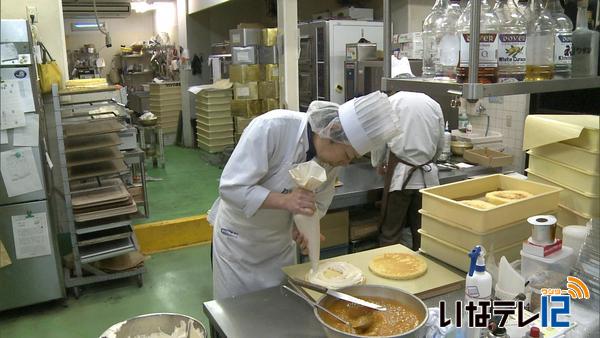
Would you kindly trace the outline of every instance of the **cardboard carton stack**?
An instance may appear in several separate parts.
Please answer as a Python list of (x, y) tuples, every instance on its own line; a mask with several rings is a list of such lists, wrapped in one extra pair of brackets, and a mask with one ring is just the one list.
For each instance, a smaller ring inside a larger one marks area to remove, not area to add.
[(233, 99), (231, 103), (231, 111), (234, 117), (235, 135), (236, 142), (240, 138), (243, 131), (252, 118), (270, 110), (279, 108), (279, 76), (277, 42), (277, 28), (240, 28), (230, 30), (230, 41), (232, 48), (232, 64), (229, 69), (230, 79), (233, 84)]

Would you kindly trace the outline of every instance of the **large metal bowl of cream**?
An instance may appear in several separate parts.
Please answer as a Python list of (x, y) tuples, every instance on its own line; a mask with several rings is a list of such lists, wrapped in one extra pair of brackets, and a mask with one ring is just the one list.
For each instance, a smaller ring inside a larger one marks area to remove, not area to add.
[[(421, 300), (412, 294), (397, 288), (379, 285), (357, 285), (339, 289), (338, 291), (352, 295), (356, 297), (379, 297), (397, 301), (415, 311), (420, 318), (423, 318), (419, 324), (412, 330), (400, 334), (389, 336), (376, 336), (380, 338), (421, 338), (425, 336), (425, 324), (428, 319), (428, 308)], [(318, 321), (320, 322), (329, 338), (363, 338), (371, 336), (348, 333), (337, 329), (329, 325), (322, 319), (320, 315), (323, 311), (315, 308), (314, 313)], [(327, 308), (338, 299), (328, 295), (325, 295), (318, 300), (318, 304)]]
[(183, 337), (196, 338), (206, 338), (207, 334), (205, 329), (201, 322), (191, 317), (185, 315), (173, 313), (151, 313), (137, 316), (113, 325), (102, 334), (99, 338), (123, 338), (136, 337), (169, 338), (179, 338)]

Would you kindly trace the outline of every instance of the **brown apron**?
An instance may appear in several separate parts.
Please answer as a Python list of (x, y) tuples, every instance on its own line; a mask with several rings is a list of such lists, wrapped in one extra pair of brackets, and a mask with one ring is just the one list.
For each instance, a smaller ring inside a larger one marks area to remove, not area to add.
[(385, 221), (388, 205), (388, 198), (394, 173), (396, 166), (400, 163), (404, 164), (410, 167), (408, 174), (402, 186), (402, 190), (404, 190), (415, 172), (419, 169), (423, 177), (423, 181), (426, 188), (424, 172), (428, 172), (432, 170), (430, 164), (433, 163), (433, 159), (423, 164), (418, 165), (412, 164), (403, 160), (398, 158), (390, 151), (389, 153), (388, 160), (387, 168), (384, 179), (384, 189), (382, 199), (380, 219), (379, 225), (381, 229), (381, 227)]

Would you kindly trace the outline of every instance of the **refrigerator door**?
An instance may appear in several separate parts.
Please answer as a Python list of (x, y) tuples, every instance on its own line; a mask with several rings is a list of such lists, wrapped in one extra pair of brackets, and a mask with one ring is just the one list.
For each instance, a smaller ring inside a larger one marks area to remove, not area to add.
[[(63, 285), (62, 270), (53, 230), (50, 226), (46, 201), (15, 204), (7, 206), (0, 206), (0, 238), (13, 264), (0, 268), (0, 311), (33, 304), (65, 297), (65, 290)], [(13, 216), (22, 219), (24, 215), (34, 215), (39, 219), (46, 218), (46, 226), (38, 229), (17, 224), (17, 232), (13, 234)], [(20, 255), (34, 257), (17, 259), (16, 241), (20, 249)], [(48, 245), (50, 254), (47, 255)], [(31, 242), (37, 245), (31, 246)]]

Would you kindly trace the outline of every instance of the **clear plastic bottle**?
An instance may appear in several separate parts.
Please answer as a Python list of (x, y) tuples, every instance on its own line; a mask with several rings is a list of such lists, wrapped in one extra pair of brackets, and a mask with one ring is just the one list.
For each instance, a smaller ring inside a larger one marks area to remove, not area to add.
[(456, 28), (456, 24), (462, 12), (460, 5), (460, 0), (451, 0), (446, 2), (447, 6), (443, 18), (440, 22), (439, 28), (442, 34), (438, 49), (439, 54), (437, 58), (439, 62), (435, 66), (435, 75), (437, 80), (443, 80), (447, 81), (456, 79), (456, 68), (458, 64), (460, 52), (460, 46), (459, 35)]
[(589, 29), (587, 19), (587, 12), (588, 2), (586, 1), (579, 0), (578, 5), (577, 20), (576, 22), (577, 26), (572, 36), (573, 40), (573, 48), (572, 73), (573, 77), (578, 77), (596, 75), (598, 74), (598, 65), (599, 39), (600, 33)]
[(527, 23), (515, 4), (512, 0), (497, 0), (494, 10), (500, 21), (500, 27), (498, 53), (498, 82), (508, 82), (523, 81), (525, 76), (526, 60), (526, 53), (527, 47), (526, 43)]
[(529, 81), (535, 81), (552, 79), (554, 75), (554, 44), (555, 24), (548, 10), (543, 7), (542, 0), (532, 0), (530, 7), (531, 17), (527, 27), (527, 55), (526, 75), (525, 79)]
[(423, 23), (422, 37), (423, 43), (423, 58), (422, 77), (426, 78), (435, 77), (435, 64), (439, 63), (438, 57), (439, 55), (438, 49), (442, 34), (440, 30), (440, 25), (445, 14), (445, 10), (446, 6), (444, 5), (449, 0), (436, 0), (431, 12), (425, 19)]
[(529, 22), (529, 21), (531, 17), (530, 6), (529, 0), (513, 0), (516, 4), (520, 13), (523, 15), (523, 18), (525, 22)]
[(564, 10), (559, 0), (548, 0), (546, 9), (547, 8), (555, 22), (555, 43), (554, 59), (555, 71), (554, 78), (571, 78), (572, 38), (573, 24), (569, 17), (564, 14)]
[[(478, 82), (483, 83), (493, 83), (497, 82), (498, 74), (498, 32), (500, 28), (498, 17), (493, 13), (492, 9), (487, 0), (481, 0), (480, 23), (480, 34), (479, 39), (480, 43), (479, 54), (478, 77)], [(460, 60), (457, 69), (457, 83), (466, 83), (468, 79), (469, 67), (470, 23), (471, 0), (469, 0), (457, 23), (457, 29), (460, 35)]]

